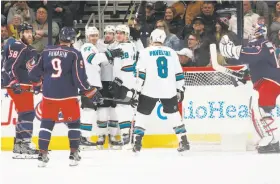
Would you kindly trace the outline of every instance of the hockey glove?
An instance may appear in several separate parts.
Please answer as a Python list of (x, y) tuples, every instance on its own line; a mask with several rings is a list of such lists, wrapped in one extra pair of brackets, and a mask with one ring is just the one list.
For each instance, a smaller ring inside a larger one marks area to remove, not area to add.
[(116, 77), (112, 83), (111, 81), (111, 84), (109, 86), (109, 90), (113, 97), (117, 98), (119, 97), (121, 92), (121, 88), (123, 81), (120, 79)]
[(110, 50), (105, 51), (105, 54), (108, 59), (109, 63), (111, 64), (113, 63), (113, 59), (117, 57), (122, 57), (124, 53), (123, 53), (122, 49), (118, 48), (120, 49), (116, 49)]
[(96, 104), (100, 103), (101, 104), (103, 103), (102, 96), (98, 89), (95, 87), (91, 86), (88, 90), (82, 92), (83, 95), (92, 100), (93, 103)]
[(177, 98), (179, 103), (181, 103), (184, 99), (184, 91), (182, 91), (178, 89), (177, 90)]
[(130, 105), (134, 108), (137, 107), (138, 104), (139, 92), (138, 92), (133, 89), (131, 90), (133, 93), (132, 97), (130, 101)]
[(21, 94), (22, 92), (22, 88), (21, 90), (20, 83), (16, 80), (14, 80), (10, 82), (8, 86), (8, 88), (11, 88), (15, 94)]
[(40, 79), (40, 81), (36, 83), (32, 83), (33, 87), (33, 93), (36, 95), (40, 93), (41, 91), (42, 82)]

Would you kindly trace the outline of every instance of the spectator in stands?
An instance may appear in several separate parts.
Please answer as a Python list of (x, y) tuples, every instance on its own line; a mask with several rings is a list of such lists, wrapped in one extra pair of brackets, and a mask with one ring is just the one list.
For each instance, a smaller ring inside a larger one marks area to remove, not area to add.
[[(244, 25), (243, 44), (246, 44), (250, 38), (254, 33), (253, 26), (254, 25), (257, 23), (259, 16), (258, 14), (254, 13), (253, 12), (251, 7), (251, 3), (247, 0), (245, 1), (243, 1), (244, 21)], [(233, 15), (229, 21), (229, 30), (235, 32), (237, 35), (237, 19), (236, 15)]]
[(280, 14), (278, 17), (274, 17), (274, 19), (270, 27), (270, 41), (272, 41), (272, 43), (276, 44), (276, 43), (278, 39), (278, 34), (280, 33), (278, 33), (280, 29)]
[(163, 20), (158, 20), (156, 24), (156, 28), (164, 30), (166, 34), (166, 38), (164, 43), (164, 47), (165, 46), (169, 47), (175, 50), (176, 51), (180, 50), (182, 47), (180, 43), (180, 41), (178, 37), (174, 34), (170, 33), (170, 31), (167, 23)]
[(178, 51), (177, 52), (181, 66), (184, 67), (192, 66), (193, 65), (192, 62), (193, 54), (192, 50), (191, 50), (187, 48), (183, 48), (182, 50)]
[[(34, 39), (35, 37), (35, 39), (32, 45), (38, 52), (42, 52), (44, 48), (48, 43), (48, 24), (47, 19), (48, 17), (47, 13), (47, 9), (43, 6), (39, 8), (36, 13), (36, 20), (33, 24), (33, 28), (35, 33)], [(52, 40), (54, 44), (57, 36), (58, 36), (59, 32), (59, 27), (57, 23), (53, 21), (52, 24), (52, 35), (53, 39)]]
[(210, 34), (214, 34), (215, 32), (215, 26), (217, 17), (218, 17), (215, 11), (214, 11), (215, 9), (214, 4), (210, 1), (205, 1), (202, 6), (202, 13), (197, 17), (201, 17), (204, 21), (204, 31)]
[(189, 4), (187, 6), (185, 13), (185, 25), (191, 25), (193, 21), (194, 18), (198, 16), (201, 12), (202, 4), (203, 6), (203, 1), (195, 0), (196, 1), (189, 2)]
[(206, 44), (201, 44), (200, 41), (199, 35), (195, 34), (190, 34), (188, 38), (188, 48), (192, 50), (193, 52), (193, 56), (192, 63), (190, 63), (190, 66), (194, 66), (198, 67), (207, 66), (210, 62), (210, 56), (209, 45), (207, 46), (204, 45)]
[(1, 14), (5, 16), (6, 17), (7, 17), (10, 7), (16, 2), (10, 1), (1, 1)]
[[(139, 13), (139, 17), (137, 21), (138, 21), (139, 25), (141, 25), (140, 30), (140, 38), (145, 48), (148, 44), (147, 41), (150, 36), (150, 34), (154, 29), (156, 23), (156, 19), (155, 18), (153, 4), (151, 3), (146, 4), (146, 2), (144, 1), (142, 1), (140, 6), (142, 6)], [(145, 16), (142, 15), (146, 14), (145, 15)]]
[(272, 15), (272, 21), (275, 21), (276, 18), (280, 16), (280, 1), (279, 1), (275, 3), (275, 7), (273, 12)]
[[(226, 17), (219, 17), (218, 19), (217, 17), (216, 29), (216, 33), (215, 33), (217, 48), (219, 51), (219, 47), (218, 46), (221, 39), (224, 35), (227, 35), (232, 42), (236, 45), (240, 45), (241, 44), (241, 40), (238, 37), (234, 32), (228, 30), (229, 26), (229, 19)], [(236, 59), (234, 59), (224, 58), (218, 51), (218, 59), (217, 59), (219, 64), (221, 65), (232, 64), (236, 65), (237, 62)]]
[(27, 23), (31, 24), (33, 23), (35, 19), (35, 15), (33, 10), (32, 9), (28, 7), (28, 5), (26, 1), (19, 1), (13, 5), (14, 6), (10, 8), (9, 11), (7, 18), (7, 23), (10, 24), (12, 22), (14, 15), (18, 14), (22, 16), (23, 20), (23, 22), (29, 22)]
[(16, 13), (8, 25), (8, 31), (9, 37), (12, 37), (16, 39), (19, 39), (18, 29), (20, 25), (23, 21), (23, 19), (21, 15), (17, 14)]
[(1, 25), (5, 25), (6, 23), (6, 18), (2, 13), (1, 15)]
[(198, 34), (200, 38), (200, 43), (202, 44), (206, 43), (205, 44), (211, 45), (210, 44), (215, 42), (215, 40), (214, 33), (206, 32), (205, 31), (205, 22), (204, 22), (205, 20), (201, 17), (196, 17), (193, 21), (193, 33)]
[(280, 50), (280, 29), (277, 34), (277, 36), (274, 41), (273, 43), (276, 48), (278, 48), (279, 52)]
[(237, 34), (232, 31), (230, 31), (228, 30), (229, 26), (229, 19), (226, 17), (219, 17), (218, 19), (217, 17), (216, 27), (216, 31), (215, 35), (216, 39), (216, 44), (220, 44), (219, 43), (221, 39), (224, 35), (228, 35), (229, 39), (236, 45), (240, 45), (241, 44), (241, 40), (238, 38)]
[(6, 40), (9, 38), (8, 32), (7, 25), (1, 25), (1, 40), (5, 41)]
[(77, 16), (78, 8), (79, 10), (80, 2), (78, 1), (57, 1), (53, 3), (54, 12), (53, 16), (53, 20), (57, 22), (60, 26), (67, 26), (71, 27), (74, 25), (74, 21)]
[(268, 4), (264, 1), (254, 0), (253, 3), (255, 7), (256, 11), (256, 15), (257, 14), (264, 17), (265, 19), (265, 23), (267, 26), (270, 25), (269, 20), (269, 11)]
[(166, 23), (167, 23), (169, 27), (170, 33), (177, 35), (180, 33), (181, 33), (181, 31), (184, 26), (183, 20), (181, 19), (180, 15), (177, 15), (176, 10), (174, 7), (167, 7), (165, 11), (165, 15), (164, 19)]

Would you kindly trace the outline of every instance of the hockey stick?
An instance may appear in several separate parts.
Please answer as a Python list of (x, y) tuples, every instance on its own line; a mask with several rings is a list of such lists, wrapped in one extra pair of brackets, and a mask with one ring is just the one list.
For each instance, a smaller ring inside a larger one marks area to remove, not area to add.
[(217, 71), (233, 77), (236, 79), (236, 78), (240, 80), (244, 80), (244, 75), (240, 73), (233, 70), (232, 70), (220, 65), (218, 62), (217, 57), (217, 53), (216, 44), (210, 44), (210, 52), (212, 64), (213, 68)]

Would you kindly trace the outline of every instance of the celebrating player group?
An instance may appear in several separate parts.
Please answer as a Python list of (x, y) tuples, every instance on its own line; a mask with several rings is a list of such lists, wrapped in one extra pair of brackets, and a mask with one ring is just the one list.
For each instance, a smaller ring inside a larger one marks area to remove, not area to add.
[[(21, 39), (17, 40), (8, 47), (8, 53), (4, 63), (4, 70), (5, 76), (4, 85), (15, 104), (18, 117), (13, 153), (15, 158), (37, 158), (39, 162), (38, 167), (45, 167), (49, 160), (48, 153), (52, 132), (55, 124), (63, 122), (68, 128), (68, 134), (70, 149), (70, 166), (77, 166), (81, 158), (79, 151), (94, 148), (103, 149), (106, 136), (109, 136), (109, 144), (111, 149), (130, 149), (137, 154), (142, 148), (142, 139), (145, 133), (145, 125), (149, 122), (148, 118), (158, 101), (162, 102), (164, 111), (172, 119), (174, 132), (178, 135), (179, 145), (178, 151), (183, 152), (190, 149), (185, 127), (181, 120), (178, 108), (178, 102), (182, 102), (184, 95), (184, 75), (175, 51), (162, 45), (166, 37), (164, 31), (156, 29), (151, 35), (151, 46), (145, 49), (134, 40), (130, 39), (130, 29), (127, 25), (107, 26), (104, 30), (104, 40), (99, 39), (99, 30), (95, 27), (86, 27), (86, 43), (79, 48), (74, 48), (73, 44), (76, 38), (76, 33), (74, 29), (69, 27), (62, 28), (59, 35), (59, 45), (47, 46), (39, 55), (31, 46), (33, 39), (33, 27), (27, 23), (20, 25), (20, 33)], [(34, 149), (31, 142), (33, 127), (33, 122), (35, 115), (33, 95), (42, 93), (42, 100), (38, 106), (41, 113), (39, 118), (41, 122), (38, 142), (39, 150)], [(95, 143), (90, 140), (93, 123), (97, 123), (98, 131), (98, 139)], [(154, 91), (154, 85), (159, 85), (161, 90)]]
[[(151, 33), (149, 46), (145, 49), (130, 38), (130, 29), (127, 25), (106, 26), (104, 30), (104, 40), (100, 40), (100, 31), (95, 27), (87, 27), (85, 32), (86, 42), (79, 48), (74, 48), (73, 44), (76, 38), (76, 33), (74, 29), (69, 27), (62, 28), (59, 35), (59, 45), (47, 46), (42, 53), (38, 54), (31, 46), (33, 39), (33, 29), (31, 25), (25, 23), (20, 26), (20, 39), (9, 45), (4, 64), (4, 85), (15, 104), (18, 115), (18, 121), (15, 127), (14, 158), (37, 158), (39, 162), (39, 167), (45, 167), (49, 160), (48, 153), (52, 132), (55, 124), (63, 122), (68, 128), (68, 134), (70, 149), (70, 166), (77, 166), (81, 158), (79, 151), (95, 148), (103, 149), (106, 136), (108, 136), (110, 149), (130, 149), (135, 153), (141, 152), (142, 142), (149, 121), (149, 117), (159, 101), (163, 106), (163, 110), (171, 121), (171, 126), (178, 138), (179, 146), (177, 150), (181, 153), (190, 149), (185, 126), (182, 121), (178, 108), (178, 102), (183, 102), (185, 89), (184, 82), (184, 75), (177, 54), (174, 50), (163, 45), (167, 34), (162, 30), (156, 29)], [(251, 99), (251, 112), (253, 124), (260, 138), (257, 149), (259, 153), (279, 153), (279, 139), (280, 131), (274, 122), (271, 112), (276, 105), (276, 99), (280, 93), (280, 64), (276, 57), (273, 45), (264, 38), (265, 29), (263, 25), (257, 25), (254, 40), (250, 41), (248, 47), (236, 46), (227, 36), (223, 37), (219, 45), (219, 50), (224, 57), (237, 59), (248, 65), (254, 87), (258, 94)], [(42, 100), (39, 106), (41, 114), (40, 118), (41, 122), (38, 142), (39, 150), (33, 148), (31, 142), (35, 113), (33, 95), (42, 93)], [(90, 140), (92, 128), (96, 122), (98, 129), (98, 139), (95, 143)], [(261, 116), (258, 119), (257, 113)]]

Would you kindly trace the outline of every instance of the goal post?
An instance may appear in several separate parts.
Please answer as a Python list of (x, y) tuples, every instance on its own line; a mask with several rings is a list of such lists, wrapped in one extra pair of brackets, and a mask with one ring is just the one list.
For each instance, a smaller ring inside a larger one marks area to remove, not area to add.
[[(182, 118), (188, 130), (189, 134), (199, 135), (199, 137), (190, 137), (192, 144), (203, 149), (214, 149), (233, 151), (252, 150), (257, 139), (250, 118), (249, 107), (249, 100), (253, 89), (252, 84), (249, 80), (245, 85), (234, 87), (232, 77), (220, 72), (216, 71), (211, 67), (184, 67), (185, 83), (186, 87), (185, 94), (185, 98), (182, 104), (181, 109)], [(240, 70), (244, 66), (229, 66), (228, 68), (234, 71)]]

